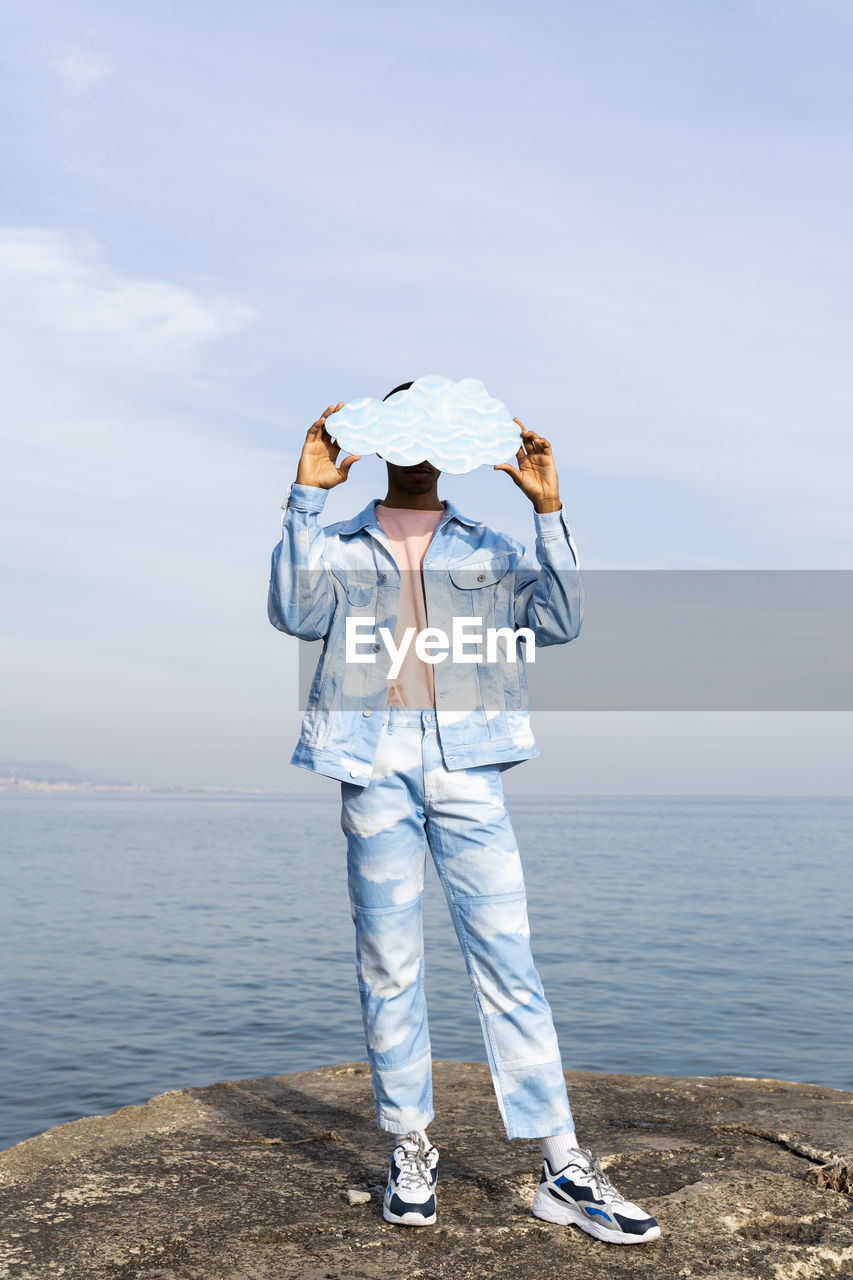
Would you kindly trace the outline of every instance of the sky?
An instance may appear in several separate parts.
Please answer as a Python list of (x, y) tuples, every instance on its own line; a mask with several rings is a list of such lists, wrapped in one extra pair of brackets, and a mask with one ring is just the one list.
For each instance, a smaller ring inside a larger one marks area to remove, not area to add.
[[(211, 785), (327, 791), (335, 785), (288, 764), (301, 721), (296, 692), (297, 641), (271, 628), (265, 612), (270, 557), (306, 430), (328, 404), (374, 395), (427, 373), (476, 378), (551, 444), (582, 569), (851, 569), (851, 125), (852, 8), (841, 0), (599, 0), (593, 3), (276, 3), (33, 3), (5, 11), (0, 83), (3, 129), (0, 210), (0, 551), (3, 579), (0, 758), (62, 761), (94, 777), (159, 785)], [(541, 757), (507, 773), (507, 791), (849, 793), (853, 719), (849, 713), (534, 712)], [(439, 493), (533, 547), (532, 508), (507, 475), (485, 468), (441, 481)], [(384, 464), (366, 456), (327, 501), (323, 521), (342, 519), (385, 491)]]

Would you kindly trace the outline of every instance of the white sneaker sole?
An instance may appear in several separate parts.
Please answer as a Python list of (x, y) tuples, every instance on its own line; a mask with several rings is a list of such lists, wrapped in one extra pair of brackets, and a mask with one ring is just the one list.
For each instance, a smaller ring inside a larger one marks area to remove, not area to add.
[(652, 1241), (660, 1237), (661, 1231), (659, 1226), (652, 1227), (642, 1235), (633, 1235), (607, 1228), (589, 1218), (578, 1209), (568, 1204), (560, 1204), (552, 1197), (537, 1190), (532, 1206), (534, 1215), (544, 1220), (561, 1225), (575, 1225), (597, 1238), (608, 1242), (627, 1245)]
[(420, 1226), (435, 1225), (437, 1218), (436, 1212), (428, 1217), (411, 1211), (401, 1216), (393, 1214), (385, 1203), (383, 1206), (383, 1215), (385, 1220), (391, 1223), (402, 1225), (415, 1226)]

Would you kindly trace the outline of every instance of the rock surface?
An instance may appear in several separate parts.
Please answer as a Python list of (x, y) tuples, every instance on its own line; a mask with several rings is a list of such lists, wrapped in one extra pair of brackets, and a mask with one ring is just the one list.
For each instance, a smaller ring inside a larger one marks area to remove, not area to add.
[[(532, 1140), (506, 1141), (486, 1065), (437, 1061), (434, 1066), (436, 1119), (428, 1132), (441, 1153), (437, 1226), (411, 1229), (385, 1223), (380, 1209), (393, 1137), (376, 1129), (369, 1070), (364, 1063), (174, 1091), (106, 1116), (79, 1119), (0, 1152), (0, 1276), (5, 1280), (143, 1280), (357, 1280), (381, 1277), (532, 1280), (676, 1279), (825, 1280), (853, 1273), (853, 1093), (798, 1083), (728, 1077), (685, 1078), (570, 1072), (566, 1076), (580, 1141), (595, 1151), (619, 1190), (659, 1218), (663, 1236), (650, 1244), (624, 1248), (599, 1242), (575, 1228), (545, 1224), (529, 1212), (539, 1172), (538, 1144)], [(365, 1204), (347, 1203), (351, 1188), (371, 1193)]]

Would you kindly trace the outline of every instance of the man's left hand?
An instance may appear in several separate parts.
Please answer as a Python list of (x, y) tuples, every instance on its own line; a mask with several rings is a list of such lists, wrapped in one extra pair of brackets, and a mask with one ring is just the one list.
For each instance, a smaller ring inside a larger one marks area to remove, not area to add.
[(513, 418), (521, 429), (522, 444), (516, 455), (518, 467), (508, 464), (495, 464), (493, 469), (506, 471), (532, 502), (536, 511), (540, 513), (559, 510), (562, 504), (559, 495), (557, 473), (549, 441), (535, 432), (525, 429), (520, 419)]

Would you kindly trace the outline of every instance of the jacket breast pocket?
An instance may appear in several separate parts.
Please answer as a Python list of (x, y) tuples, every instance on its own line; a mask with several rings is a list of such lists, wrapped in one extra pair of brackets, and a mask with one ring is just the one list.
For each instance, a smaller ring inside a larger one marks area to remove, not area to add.
[(349, 609), (369, 613), (376, 602), (378, 586), (377, 574), (371, 570), (358, 569), (348, 570), (341, 567), (334, 567), (330, 570), (341, 587)]
[(476, 603), (478, 598), (482, 601), (487, 598), (486, 592), (492, 592), (502, 582), (510, 568), (509, 557), (491, 559), (481, 564), (477, 563), (451, 567), (448, 572), (454, 588), (459, 592), (472, 593), (472, 603)]
[(480, 563), (465, 564), (449, 568), (451, 607), (454, 615), (464, 617), (481, 617), (483, 629), (508, 626), (513, 617), (512, 588), (513, 576), (510, 558), (504, 557)]
[[(376, 571), (365, 568), (351, 569), (333, 565), (331, 572), (336, 585), (337, 601), (332, 633), (333, 642), (329, 656), (330, 665), (334, 672), (333, 685), (327, 689), (326, 699), (347, 706), (364, 698), (369, 679), (376, 666), (364, 660), (364, 655), (369, 652), (370, 638), (378, 623), (377, 614), (379, 595), (378, 577)], [(354, 658), (347, 639), (350, 632), (350, 638), (360, 656)]]
[(477, 667), (482, 705), (486, 714), (490, 738), (504, 740), (508, 734), (506, 711), (520, 706), (522, 699), (517, 661), (505, 661), (502, 644), (498, 646), (495, 655), (489, 660), (489, 632), (512, 628), (513, 608), (513, 562), (509, 555), (451, 567), (448, 572), (452, 587), (452, 606), (455, 616), (481, 618), (482, 634), (480, 646), (480, 660)]

